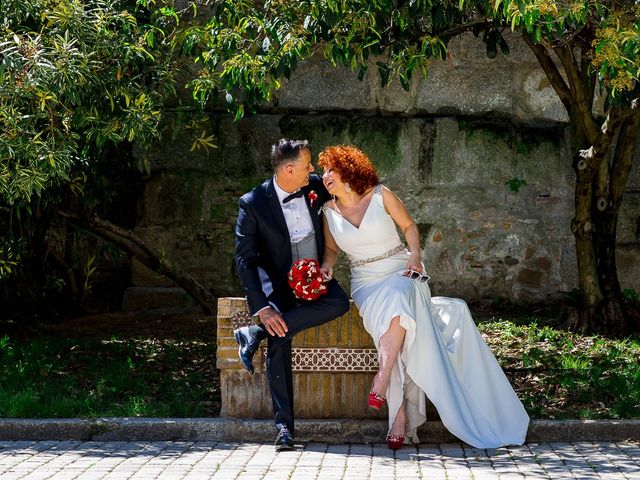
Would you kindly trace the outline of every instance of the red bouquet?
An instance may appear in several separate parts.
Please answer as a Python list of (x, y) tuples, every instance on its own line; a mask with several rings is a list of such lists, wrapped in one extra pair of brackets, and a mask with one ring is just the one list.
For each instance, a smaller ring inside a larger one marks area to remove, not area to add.
[(327, 287), (323, 282), (322, 275), (320, 271), (320, 266), (317, 260), (303, 258), (295, 262), (292, 266), (288, 274), (288, 281), (289, 285), (293, 290), (295, 296), (300, 299), (307, 300), (315, 300), (327, 292)]

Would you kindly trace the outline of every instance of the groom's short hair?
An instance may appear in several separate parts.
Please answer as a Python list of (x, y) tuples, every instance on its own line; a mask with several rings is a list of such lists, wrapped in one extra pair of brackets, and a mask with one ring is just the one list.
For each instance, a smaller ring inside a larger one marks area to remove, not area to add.
[(301, 149), (309, 148), (309, 142), (306, 140), (291, 140), (282, 138), (277, 144), (272, 145), (271, 156), (271, 161), (273, 169), (276, 170), (281, 166), (289, 161), (298, 159)]

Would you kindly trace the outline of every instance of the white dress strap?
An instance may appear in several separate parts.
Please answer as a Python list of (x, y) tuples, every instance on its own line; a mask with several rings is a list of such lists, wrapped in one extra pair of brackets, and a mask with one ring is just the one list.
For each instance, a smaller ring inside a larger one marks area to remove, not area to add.
[(377, 184), (374, 189), (374, 194), (380, 194), (382, 193), (383, 185), (381, 184)]
[[(325, 216), (329, 212), (327, 211), (331, 211), (336, 212), (337, 207), (336, 201), (334, 196), (331, 200), (326, 201), (322, 208), (321, 208)], [(332, 202), (335, 208), (332, 208), (327, 205), (331, 202)]]

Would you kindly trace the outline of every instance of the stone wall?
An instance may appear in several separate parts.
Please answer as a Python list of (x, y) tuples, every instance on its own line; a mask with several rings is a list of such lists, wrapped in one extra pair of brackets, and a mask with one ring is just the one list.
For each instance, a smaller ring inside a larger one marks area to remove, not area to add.
[[(433, 62), (427, 79), (415, 78), (408, 93), (395, 84), (382, 90), (375, 70), (367, 74), (361, 83), (352, 71), (336, 68), (319, 58), (304, 63), (267, 108), (235, 124), (225, 112), (212, 113), (209, 128), (218, 138), (217, 150), (191, 152), (187, 139), (168, 140), (152, 153), (153, 168), (141, 202), (141, 218), (135, 232), (200, 279), (219, 296), (241, 295), (233, 264), (234, 229), (238, 197), (269, 176), (269, 146), (280, 137), (305, 138), (311, 141), (314, 158), (324, 146), (339, 143), (353, 144), (364, 150), (379, 168), (384, 183), (403, 199), (422, 232), (422, 254), (432, 278), (434, 294), (460, 296), (470, 301), (527, 303), (550, 300), (577, 287), (574, 241), (568, 226), (573, 215), (574, 176), (566, 140), (566, 113), (532, 55), (517, 38), (510, 38), (511, 56), (487, 59), (481, 42), (470, 35), (452, 42), (447, 62)], [(636, 160), (621, 212), (619, 231), (620, 278), (623, 288), (640, 289), (640, 169)], [(148, 286), (171, 286), (136, 263), (128, 296), (132, 306)], [(511, 191), (506, 182), (517, 177), (527, 182), (518, 192)], [(343, 257), (336, 276), (348, 288), (348, 276)], [(168, 302), (175, 302), (179, 295), (167, 295)]]

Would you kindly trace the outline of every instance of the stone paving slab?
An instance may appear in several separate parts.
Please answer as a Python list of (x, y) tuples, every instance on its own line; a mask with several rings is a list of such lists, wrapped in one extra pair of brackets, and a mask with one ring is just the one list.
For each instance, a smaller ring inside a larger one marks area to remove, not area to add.
[(532, 443), (517, 447), (490, 449), (477, 449), (458, 443), (424, 444), (406, 447), (394, 452), (381, 443), (362, 444), (298, 443), (294, 451), (277, 453), (270, 443), (244, 442), (36, 441), (0, 441), (0, 480), (30, 479), (35, 480), (123, 480), (182, 479), (187, 480), (224, 479), (259, 480), (359, 479), (508, 480), (578, 479), (627, 480), (640, 480), (640, 444), (632, 442), (606, 442)]
[[(262, 420), (214, 418), (103, 418), (90, 420), (76, 419), (0, 419), (0, 440), (64, 440), (127, 441), (141, 440), (150, 441), (237, 441), (270, 442), (274, 435), (274, 428), (271, 420)], [(527, 436), (527, 442), (556, 442), (640, 440), (640, 420), (635, 420), (531, 420)], [(296, 436), (300, 441), (366, 443), (376, 442), (386, 434), (388, 423), (384, 420), (297, 420), (296, 425)], [(427, 422), (418, 430), (421, 441), (433, 443), (454, 442), (458, 441), (439, 421)]]

